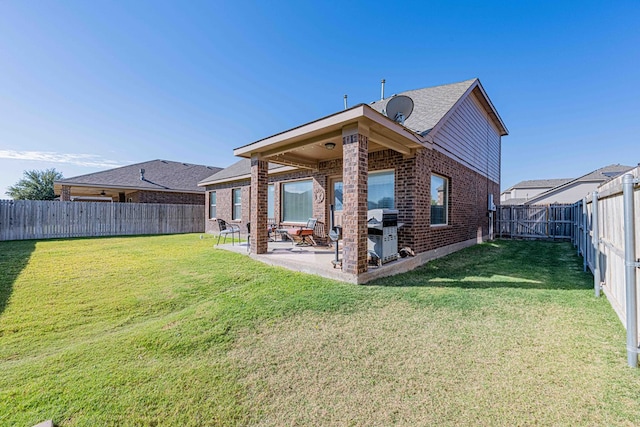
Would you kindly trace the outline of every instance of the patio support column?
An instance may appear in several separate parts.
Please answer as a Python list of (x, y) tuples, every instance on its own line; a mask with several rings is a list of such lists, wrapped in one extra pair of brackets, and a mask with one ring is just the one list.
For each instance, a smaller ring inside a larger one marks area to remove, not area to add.
[(251, 252), (257, 254), (262, 254), (267, 252), (268, 238), (267, 223), (268, 201), (268, 162), (257, 155), (252, 155), (251, 160), (251, 194), (250, 205), (251, 209), (250, 213), (251, 233), (250, 240)]
[(367, 271), (367, 229), (368, 155), (368, 144), (369, 128), (360, 124), (356, 124), (342, 128), (343, 144), (343, 216), (342, 220), (343, 230), (343, 271), (352, 274), (359, 274)]
[(71, 186), (69, 186), (63, 185), (61, 189), (60, 200), (63, 201), (70, 201), (71, 193)]

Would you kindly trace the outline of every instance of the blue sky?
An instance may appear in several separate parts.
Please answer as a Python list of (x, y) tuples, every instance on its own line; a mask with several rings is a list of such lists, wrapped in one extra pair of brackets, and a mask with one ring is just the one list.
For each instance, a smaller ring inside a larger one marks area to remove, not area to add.
[(67, 177), (156, 158), (225, 167), (234, 162), (232, 149), (343, 109), (343, 95), (348, 93), (350, 105), (379, 99), (381, 77), (386, 79), (386, 94), (479, 77), (509, 130), (502, 144), (502, 188), (525, 179), (575, 177), (611, 163), (634, 165), (640, 162), (640, 90), (638, 84), (640, 57), (640, 1), (593, 2), (445, 1), (405, 2), (276, 2), (53, 1), (5, 0), (0, 2), (0, 196), (29, 169), (55, 168)]

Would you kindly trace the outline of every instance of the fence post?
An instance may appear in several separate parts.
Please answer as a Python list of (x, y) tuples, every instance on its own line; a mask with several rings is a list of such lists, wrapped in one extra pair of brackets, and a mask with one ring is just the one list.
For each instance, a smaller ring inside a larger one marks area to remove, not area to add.
[(599, 237), (598, 198), (598, 192), (594, 191), (592, 194), (592, 240), (594, 252), (594, 269), (593, 273), (594, 279), (594, 289), (596, 297), (600, 297), (601, 284), (600, 261), (600, 252), (599, 245), (600, 241)]
[(625, 174), (622, 181), (623, 191), (624, 226), (625, 256), (625, 276), (626, 298), (627, 348), (627, 353), (628, 365), (636, 369), (638, 365), (637, 311), (636, 288), (636, 269), (638, 265), (635, 257), (634, 204), (633, 192), (634, 182), (634, 177), (630, 174)]
[(582, 249), (583, 263), (583, 271), (586, 272), (587, 270), (587, 266), (588, 262), (587, 257), (587, 238), (588, 234), (587, 219), (587, 201), (586, 196), (583, 200), (582, 210), (583, 228), (583, 245)]
[(580, 242), (582, 237), (580, 225), (581, 225), (581, 204), (580, 200), (579, 202), (576, 202), (576, 204), (574, 212), (574, 216), (576, 224), (576, 229), (575, 231), (576, 235), (575, 240), (576, 238), (576, 247), (577, 255), (580, 255)]

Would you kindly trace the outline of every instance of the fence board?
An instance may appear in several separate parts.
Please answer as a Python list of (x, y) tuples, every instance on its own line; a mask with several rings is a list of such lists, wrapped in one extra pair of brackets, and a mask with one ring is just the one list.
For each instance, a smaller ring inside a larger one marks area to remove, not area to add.
[(196, 205), (81, 202), (0, 200), (0, 240), (15, 240), (128, 235), (155, 234), (168, 234), (204, 232), (204, 205)]
[(560, 239), (567, 240), (572, 238), (573, 220), (573, 205), (563, 205), (509, 205), (497, 207), (497, 234), (501, 237), (517, 238), (546, 239)]

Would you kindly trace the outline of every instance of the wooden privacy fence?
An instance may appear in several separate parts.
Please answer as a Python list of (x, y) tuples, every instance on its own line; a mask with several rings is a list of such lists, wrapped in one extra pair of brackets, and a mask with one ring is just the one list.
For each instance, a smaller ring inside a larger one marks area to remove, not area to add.
[(640, 167), (633, 170), (602, 185), (596, 191), (574, 205), (576, 214), (575, 237), (572, 241), (582, 258), (585, 271), (589, 269), (593, 273), (595, 294), (599, 297), (601, 289), (606, 295), (608, 300), (627, 330), (627, 359), (630, 366), (637, 367), (639, 350), (638, 346), (640, 325), (638, 321), (637, 307), (640, 306), (640, 294), (637, 290), (640, 286), (640, 184)]
[(574, 207), (570, 204), (558, 204), (554, 205), (512, 205), (498, 206), (496, 214), (497, 220), (497, 233), (500, 238), (556, 239), (572, 239), (574, 227)]
[(119, 203), (6, 200), (0, 200), (0, 240), (16, 240), (129, 235), (187, 233), (204, 231), (204, 205)]

